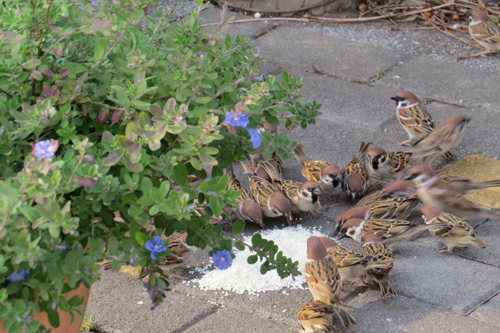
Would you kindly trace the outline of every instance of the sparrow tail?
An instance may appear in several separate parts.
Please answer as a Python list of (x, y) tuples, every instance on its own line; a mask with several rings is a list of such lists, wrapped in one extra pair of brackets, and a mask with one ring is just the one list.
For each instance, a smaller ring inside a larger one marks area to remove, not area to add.
[(356, 325), (357, 323), (357, 321), (344, 309), (340, 307), (336, 307), (336, 312), (343, 326), (347, 328), (351, 325)]
[(384, 297), (393, 296), (397, 296), (397, 292), (396, 291), (389, 280), (388, 279), (385, 281), (380, 281), (379, 284), (381, 291)]
[(483, 249), (489, 246), (489, 244), (479, 239), (475, 238), (471, 241), (473, 245), (479, 248), (481, 248)]
[(311, 160), (310, 159), (306, 153), (302, 144), (298, 144), (293, 150), (293, 153), (297, 161), (302, 164), (307, 162)]

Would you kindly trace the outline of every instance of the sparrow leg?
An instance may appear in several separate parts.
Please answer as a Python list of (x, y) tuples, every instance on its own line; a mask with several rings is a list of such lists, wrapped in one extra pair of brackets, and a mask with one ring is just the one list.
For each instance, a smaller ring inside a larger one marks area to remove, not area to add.
[(447, 246), (444, 246), (443, 248), (436, 250), (440, 253), (446, 254), (448, 255), (452, 254), (452, 253)]
[(308, 212), (312, 217), (317, 219), (319, 217), (311, 210)]
[[(291, 217), (286, 216), (286, 219), (288, 226), (296, 226), (296, 224), (291, 221), (290, 218)], [(293, 211), (292, 214), (293, 216)]]
[(359, 287), (361, 287), (365, 288), (369, 287), (369, 285), (366, 280), (365, 281), (355, 282), (353, 282), (353, 284)]
[(318, 208), (323, 211), (327, 211), (327, 209), (321, 205), (320, 201), (318, 199), (317, 203), (318, 201)]
[(406, 140), (402, 142), (397, 142), (398, 145), (403, 146), (410, 146), (410, 142), (413, 140), (409, 139), (407, 140)]

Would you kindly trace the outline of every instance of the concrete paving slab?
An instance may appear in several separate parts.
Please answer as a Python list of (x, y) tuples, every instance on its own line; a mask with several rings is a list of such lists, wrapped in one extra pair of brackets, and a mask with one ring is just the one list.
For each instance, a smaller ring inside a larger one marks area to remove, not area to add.
[[(266, 32), (283, 23), (282, 22), (274, 21), (260, 21), (258, 22), (252, 22), (241, 24), (231, 24), (229, 29), (224, 32), (230, 35), (234, 39), (238, 35), (250, 38), (261, 35)], [(204, 19), (202, 25), (221, 22), (220, 12), (222, 10), (210, 4), (206, 9), (202, 11), (199, 17)], [(250, 17), (234, 12), (227, 12), (225, 16), (226, 20), (232, 17), (236, 20), (248, 20)], [(210, 26), (208, 27), (203, 27), (201, 31), (210, 32), (216, 26)]]
[(469, 315), (470, 317), (486, 323), (490, 325), (494, 325), (500, 328), (500, 295), (497, 295), (481, 306)]
[(394, 114), (395, 109), (391, 103), (389, 97), (396, 93), (390, 90), (384, 89), (376, 89), (367, 85), (348, 81), (328, 76), (309, 73), (301, 71), (294, 73), (302, 77), (304, 85), (301, 91), (305, 97), (305, 100), (315, 100), (322, 105), (321, 111), (323, 114), (322, 118), (342, 121), (342, 125), (348, 130), (351, 123), (374, 130), (378, 129), (383, 131), (382, 126), (393, 119), (396, 120)]
[(310, 70), (314, 67), (324, 74), (334, 75), (352, 80), (368, 81), (379, 73), (395, 67), (401, 59), (406, 58), (403, 54), (325, 34), (321, 34), (313, 30), (309, 24), (295, 24), (280, 27), (257, 39), (255, 45), (260, 46), (265, 57), (274, 62), (284, 64), (289, 67), (296, 67)]
[(500, 287), (500, 282), (498, 278), (500, 272), (499, 268), (486, 265), (456, 256), (437, 253), (436, 251), (410, 242), (404, 242), (398, 246), (394, 270), (391, 280), (399, 295), (414, 298), (441, 308), (463, 314), (467, 313), (483, 303), (493, 295)]
[(375, 83), (375, 86), (391, 87), (401, 90), (407, 90), (411, 91), (417, 95), (423, 95), (430, 96), (439, 100), (471, 107), (484, 107), (488, 112), (495, 113), (500, 113), (500, 94), (498, 94), (498, 77), (489, 71), (478, 69), (472, 69), (468, 67), (445, 62), (424, 57), (416, 57), (416, 58), (404, 61), (403, 64)]
[(208, 333), (233, 332), (265, 332), (288, 333), (296, 333), (298, 327), (292, 327), (282, 324), (280, 324), (273, 320), (261, 318), (257, 316), (233, 309), (225, 308), (218, 311), (206, 319), (186, 330), (181, 332), (190, 333), (197, 333), (201, 332)]
[[(181, 332), (207, 317), (216, 311), (218, 307), (205, 301), (184, 295), (174, 291), (168, 292), (164, 303), (152, 311), (150, 309), (152, 305), (149, 295), (140, 281), (132, 279), (128, 276), (110, 270), (103, 273), (100, 281), (92, 286), (91, 294), (86, 314), (93, 315), (96, 325), (101, 331), (117, 333), (158, 332)], [(169, 320), (160, 320), (165, 317)]]
[(374, 332), (425, 332), (434, 333), (451, 332), (455, 333), (462, 332), (495, 332), (496, 327), (443, 309), (409, 297), (401, 296), (382, 299), (376, 294), (369, 292), (361, 295), (350, 303), (351, 308), (348, 308), (353, 317), (357, 320), (358, 324), (347, 330), (347, 332), (361, 332), (365, 333)]

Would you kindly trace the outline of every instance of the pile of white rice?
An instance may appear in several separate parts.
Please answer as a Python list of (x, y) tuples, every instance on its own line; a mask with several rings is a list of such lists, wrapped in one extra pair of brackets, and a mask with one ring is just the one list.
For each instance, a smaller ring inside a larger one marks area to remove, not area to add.
[[(313, 229), (308, 229), (300, 225), (296, 227), (287, 227), (280, 229), (266, 230), (261, 232), (262, 237), (273, 242), (279, 246), (279, 250), (283, 251), (283, 255), (292, 259), (292, 261), (299, 261), (299, 269), (302, 275), (295, 277), (295, 282), (291, 276), (281, 279), (275, 270), (269, 271), (266, 275), (261, 275), (260, 270), (261, 262), (251, 265), (247, 264), (247, 258), (251, 255), (256, 254), (247, 248), (243, 251), (238, 251), (234, 252), (236, 256), (233, 261), (232, 266), (225, 270), (216, 269), (212, 263), (202, 268), (196, 270), (205, 274), (199, 279), (192, 280), (192, 282), (197, 282), (202, 290), (217, 290), (221, 289), (234, 292), (240, 294), (246, 292), (253, 294), (264, 291), (279, 290), (283, 288), (292, 289), (304, 289), (304, 285), (306, 281), (304, 273), (307, 255), (307, 239), (311, 236), (325, 236), (319, 230)], [(252, 235), (244, 237), (244, 243), (251, 244)]]

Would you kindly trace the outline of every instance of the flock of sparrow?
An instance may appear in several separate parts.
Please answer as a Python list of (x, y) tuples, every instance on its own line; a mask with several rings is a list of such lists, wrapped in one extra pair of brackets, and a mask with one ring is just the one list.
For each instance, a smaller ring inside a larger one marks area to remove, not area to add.
[[(478, 207), (466, 198), (465, 194), (484, 188), (500, 186), (500, 180), (474, 182), (468, 179), (441, 175), (431, 167), (431, 163), (440, 156), (446, 159), (454, 158), (453, 150), (461, 143), (465, 127), (471, 118), (463, 114), (454, 115), (441, 126), (436, 125), (423, 103), (412, 92), (400, 91), (392, 98), (397, 103), (396, 112), (397, 119), (409, 136), (408, 140), (397, 144), (408, 147), (403, 151), (387, 152), (382, 148), (363, 141), (357, 155), (342, 169), (330, 162), (310, 159), (300, 144), (293, 149), (294, 157), (301, 165), (301, 173), (307, 181), (301, 182), (283, 179), (283, 163), (275, 153), (269, 160), (264, 160), (259, 156), (253, 156), (241, 163), (248, 177), (250, 190), (245, 189), (230, 169), (228, 187), (242, 192), (237, 205), (230, 212), (234, 217), (244, 219), (264, 227), (263, 217), (285, 217), (289, 225), (293, 225), (293, 211), (306, 212), (317, 218), (313, 210), (317, 202), (318, 209), (325, 210), (320, 201), (320, 194), (335, 194), (334, 189), (339, 186), (349, 202), (357, 204), (340, 213), (336, 220), (337, 240), (347, 236), (362, 244), (361, 254), (339, 244), (332, 238), (311, 236), (308, 240), (307, 261), (305, 275), (314, 300), (302, 306), (297, 314), (302, 326), (302, 332), (308, 333), (337, 331), (334, 314), (345, 327), (357, 323), (342, 306), (340, 299), (342, 283), (349, 281), (365, 287), (369, 281), (377, 281), (383, 296), (395, 296), (396, 292), (390, 281), (394, 263), (393, 248), (402, 241), (415, 239), (427, 230), (446, 246), (439, 252), (450, 253), (456, 247), (476, 246), (483, 249), (489, 245), (477, 238), (474, 230), (465, 220), (484, 218), (500, 220), (500, 214)], [(415, 223), (405, 220), (421, 202), (424, 223)], [(369, 193), (381, 179), (387, 184), (380, 190)], [(370, 176), (378, 180), (370, 185)], [(266, 130), (277, 130), (267, 124)]]
[[(276, 153), (268, 160), (263, 160), (261, 155), (251, 155), (249, 159), (241, 162), (249, 180), (250, 190), (246, 189), (234, 175), (232, 167), (227, 170), (229, 181), (227, 188), (241, 191), (237, 206), (226, 211), (234, 218), (253, 222), (264, 228), (263, 216), (272, 218), (284, 216), (289, 225), (293, 225), (293, 210), (304, 211), (317, 218), (313, 210), (317, 202), (318, 209), (325, 210), (319, 199), (320, 194), (334, 194), (335, 187), (340, 186), (348, 201), (357, 205), (340, 213), (336, 221), (337, 239), (349, 237), (362, 244), (361, 254), (340, 244), (328, 237), (310, 237), (307, 242), (307, 263), (305, 273), (308, 285), (314, 300), (302, 306), (297, 314), (302, 326), (301, 333), (338, 332), (334, 314), (345, 328), (357, 321), (345, 310), (340, 300), (342, 283), (349, 281), (365, 287), (369, 281), (377, 281), (383, 296), (395, 296), (396, 292), (390, 282), (394, 262), (393, 247), (406, 239), (414, 239), (427, 230), (446, 246), (441, 252), (450, 253), (456, 247), (464, 247), (471, 245), (484, 249), (488, 244), (476, 238), (475, 231), (465, 220), (484, 218), (500, 220), (500, 215), (477, 206), (468, 200), (464, 195), (482, 188), (500, 186), (500, 180), (473, 182), (468, 179), (441, 175), (430, 166), (439, 155), (446, 159), (454, 158), (453, 150), (462, 142), (464, 129), (470, 118), (463, 114), (454, 115), (441, 126), (437, 127), (427, 109), (412, 92), (401, 91), (391, 98), (397, 102), (396, 117), (409, 136), (408, 140), (397, 144), (409, 147), (403, 151), (387, 152), (382, 147), (371, 147), (371, 143), (362, 143), (357, 155), (342, 169), (333, 163), (310, 159), (300, 143), (293, 151), (296, 159), (301, 165), (301, 173), (307, 181), (301, 182), (283, 179), (283, 163)], [(468, 29), (472, 37), (488, 50), (462, 59), (479, 56), (500, 51), (500, 30), (480, 8), (471, 9), (472, 18)], [(176, 234), (166, 238), (173, 253), (166, 258), (164, 269), (168, 270), (185, 264), (190, 260), (197, 248), (186, 244), (187, 233)], [(424, 224), (413, 223), (405, 220), (414, 210), (420, 202), (424, 204), (419, 208), (423, 215)], [(380, 180), (389, 181), (381, 190), (368, 194)], [(267, 123), (260, 129), (275, 132), (277, 128)], [(369, 185), (370, 173), (378, 179), (373, 185)], [(172, 278), (185, 278), (171, 274)]]

